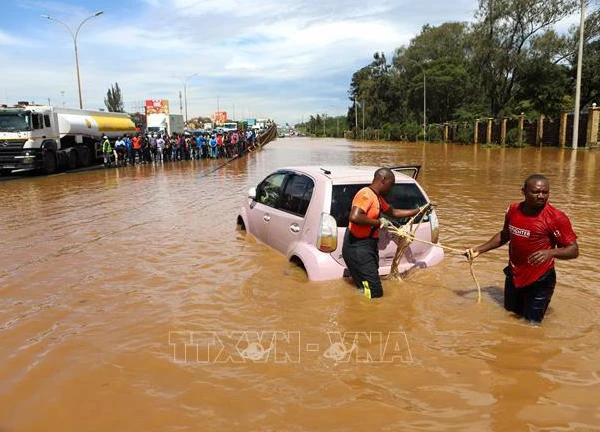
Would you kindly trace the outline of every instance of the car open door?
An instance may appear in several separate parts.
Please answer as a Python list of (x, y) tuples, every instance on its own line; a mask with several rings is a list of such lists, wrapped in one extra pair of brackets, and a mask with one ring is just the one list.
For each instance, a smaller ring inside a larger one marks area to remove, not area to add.
[(392, 167), (390, 167), (391, 170), (396, 173), (400, 173), (405, 175), (411, 177), (416, 180), (420, 171), (421, 167), (421, 165), (410, 164), (408, 165), (403, 165)]

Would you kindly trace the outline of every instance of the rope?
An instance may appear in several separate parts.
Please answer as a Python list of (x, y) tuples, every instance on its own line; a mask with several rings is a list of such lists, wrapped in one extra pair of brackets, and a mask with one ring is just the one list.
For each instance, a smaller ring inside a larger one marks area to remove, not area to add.
[[(412, 231), (412, 225), (417, 217), (430, 207), (430, 204), (426, 205), (402, 227), (398, 227), (391, 225), (385, 227), (393, 236), (394, 240), (398, 246), (392, 265), (392, 269), (391, 276), (397, 279), (401, 276), (398, 270), (399, 260), (402, 255), (411, 242), (415, 241), (441, 248), (445, 250), (459, 254), (463, 257), (464, 251), (438, 243), (434, 243), (429, 241), (417, 238), (415, 234), (419, 227), (422, 221), (422, 217), (416, 228)], [(470, 273), (477, 287), (478, 293), (478, 303), (481, 303), (482, 297), (480, 284), (475, 274), (474, 267), (474, 260), (469, 258), (468, 259)], [(406, 229), (408, 226), (408, 232)]]

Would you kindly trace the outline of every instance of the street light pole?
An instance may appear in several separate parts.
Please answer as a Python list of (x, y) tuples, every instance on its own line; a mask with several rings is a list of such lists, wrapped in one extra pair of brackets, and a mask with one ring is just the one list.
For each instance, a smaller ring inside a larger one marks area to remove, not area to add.
[(572, 142), (572, 149), (578, 149), (579, 126), (580, 106), (581, 91), (582, 69), (583, 65), (582, 65), (584, 42), (585, 18), (586, 13), (585, 2), (587, 0), (581, 0), (581, 8), (580, 29), (579, 44), (577, 68), (576, 89), (574, 118)]
[(426, 76), (424, 68), (423, 71), (423, 104), (424, 108), (423, 117), (423, 135), (425, 142), (427, 139), (427, 130), (426, 128), (427, 124), (426, 109), (427, 111), (426, 98)]
[(79, 99), (79, 103), (80, 109), (83, 109), (82, 96), (79, 62), (78, 57), (78, 53), (77, 38), (80, 31), (83, 25), (88, 21), (103, 14), (103, 11), (99, 11), (84, 19), (78, 26), (75, 32), (65, 23), (53, 17), (46, 15), (42, 15), (42, 19), (43, 18), (56, 22), (64, 26), (68, 31), (71, 35), (73, 40), (74, 46), (76, 65), (76, 70), (78, 87)]

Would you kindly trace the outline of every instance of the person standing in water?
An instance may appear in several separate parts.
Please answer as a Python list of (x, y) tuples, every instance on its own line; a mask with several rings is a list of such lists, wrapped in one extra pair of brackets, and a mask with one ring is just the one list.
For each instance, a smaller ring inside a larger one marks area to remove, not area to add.
[(524, 200), (518, 203), (512, 203), (507, 209), (503, 228), (488, 241), (478, 246), (465, 250), (465, 256), (471, 261), (481, 254), (509, 243), (509, 264), (504, 270), (506, 276), (504, 298), (504, 308), (532, 322), (541, 323), (549, 305), (556, 285), (555, 259), (566, 260), (578, 258), (579, 252), (576, 235), (566, 214), (548, 203), (550, 188), (548, 178), (539, 174), (533, 174), (526, 179), (522, 188)]

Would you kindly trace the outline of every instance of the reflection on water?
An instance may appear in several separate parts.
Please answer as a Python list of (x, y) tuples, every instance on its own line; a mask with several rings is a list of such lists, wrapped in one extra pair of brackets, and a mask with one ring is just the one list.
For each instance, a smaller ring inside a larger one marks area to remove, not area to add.
[[(247, 429), (348, 430), (366, 422), (374, 430), (585, 430), (598, 426), (597, 396), (600, 389), (598, 309), (600, 305), (595, 264), (600, 258), (596, 217), (600, 205), (595, 152), (552, 149), (493, 149), (445, 144), (351, 143), (341, 140), (290, 139), (273, 142), (263, 150), (211, 173), (219, 162), (201, 161), (30, 178), (0, 183), (0, 247), (0, 430), (150, 430)], [(502, 310), (502, 269), (506, 261), (506, 248), (488, 254), (477, 260), (476, 271), (485, 291), (484, 303), (476, 304), (476, 291), (464, 260), (450, 254), (440, 266), (414, 274), (405, 282), (385, 281), (386, 298), (370, 304), (346, 282), (311, 283), (281, 256), (235, 229), (235, 215), (245, 191), (272, 170), (287, 165), (399, 165), (409, 163), (422, 164), (421, 182), (438, 206), (442, 242), (460, 248), (483, 241), (501, 227), (507, 203), (520, 199), (520, 182), (533, 171), (546, 173), (551, 181), (551, 201), (570, 215), (580, 239), (581, 257), (575, 261), (558, 263), (558, 287), (544, 325), (534, 329)], [(381, 335), (399, 334), (395, 352)], [(284, 357), (295, 343), (297, 357)], [(171, 341), (178, 334), (189, 346)], [(270, 336), (248, 338), (265, 330)], [(173, 357), (181, 348), (187, 356)], [(296, 338), (281, 338), (287, 332)]]

